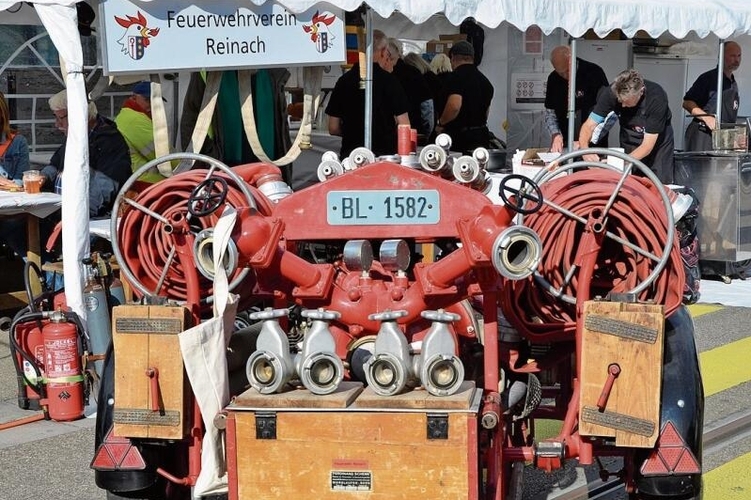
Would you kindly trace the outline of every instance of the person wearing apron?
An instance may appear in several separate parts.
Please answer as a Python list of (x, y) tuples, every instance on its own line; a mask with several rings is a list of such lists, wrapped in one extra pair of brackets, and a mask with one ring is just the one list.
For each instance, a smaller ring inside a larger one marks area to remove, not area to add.
[[(630, 69), (620, 73), (608, 89), (599, 93), (595, 107), (581, 128), (578, 144), (588, 144), (597, 125), (603, 122), (611, 111), (617, 114), (621, 130), (620, 135), (620, 145), (628, 154), (641, 161), (650, 168), (665, 185), (673, 182), (673, 160), (674, 138), (667, 95), (663, 88), (655, 82), (645, 80), (636, 70)], [(585, 155), (584, 159), (588, 161), (599, 161), (599, 158)]]
[[(716, 123), (718, 67), (700, 75), (693, 84), (684, 97), (683, 108), (694, 117), (686, 130), (684, 147), (686, 151), (713, 151), (711, 131), (720, 126)], [(724, 43), (723, 78), (723, 89), (721, 97), (722, 109), (721, 118), (724, 123), (736, 123), (739, 106), (739, 91), (733, 72), (739, 68), (741, 60), (741, 47), (735, 42), (730, 41)]]

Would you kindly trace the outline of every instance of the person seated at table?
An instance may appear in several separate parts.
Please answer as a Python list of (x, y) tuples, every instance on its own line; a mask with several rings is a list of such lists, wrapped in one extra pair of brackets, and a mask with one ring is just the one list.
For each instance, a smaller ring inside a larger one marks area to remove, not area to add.
[[(9, 108), (4, 95), (0, 92), (0, 190), (16, 191), (21, 189), (23, 172), (29, 169), (29, 152), (27, 140), (24, 136), (11, 129)], [(25, 224), (22, 216), (11, 216), (0, 219), (0, 242), (16, 253), (25, 250)]]
[[(120, 188), (132, 174), (130, 154), (127, 144), (113, 121), (99, 114), (94, 103), (88, 103), (88, 133), (90, 178), (89, 183), (89, 216), (93, 219), (109, 216)], [(53, 154), (48, 165), (41, 169), (43, 180), (42, 190), (62, 193), (62, 175), (66, 147), (64, 142)], [(67, 92), (64, 90), (50, 97), (48, 104), (54, 115), (56, 127), (67, 136), (68, 131), (67, 108)], [(59, 211), (39, 221), (40, 240), (44, 246), (62, 217)], [(15, 231), (16, 237), (12, 248), (18, 255), (25, 256), (27, 251), (26, 225), (20, 219)], [(57, 249), (52, 252), (43, 251), (42, 263), (58, 260)]]
[[(90, 102), (88, 106), (88, 141), (90, 174), (89, 187), (89, 214), (91, 219), (109, 216), (120, 188), (128, 179), (132, 173), (130, 152), (126, 141), (114, 122), (98, 113), (95, 103)], [(61, 193), (66, 143), (63, 143), (53, 154), (48, 165), (40, 171), (46, 179), (43, 189)], [(56, 128), (68, 136), (67, 90), (62, 90), (49, 99), (48, 104), (54, 115)]]
[(3, 93), (0, 91), (0, 187), (4, 187), (13, 188), (22, 185), (23, 172), (29, 169), (29, 152), (28, 143), (25, 137), (10, 127), (10, 116), (8, 104)]

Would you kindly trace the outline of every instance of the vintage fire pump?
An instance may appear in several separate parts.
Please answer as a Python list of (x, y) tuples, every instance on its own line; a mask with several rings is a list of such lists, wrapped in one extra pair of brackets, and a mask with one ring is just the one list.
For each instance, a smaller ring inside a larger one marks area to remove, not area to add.
[[(151, 351), (118, 349), (106, 359), (97, 425), (96, 483), (114, 495), (148, 498), (187, 496), (200, 470), (201, 419), (191, 397), (173, 397), (188, 391), (170, 335), (186, 325), (187, 312), (197, 321), (211, 314), (214, 227), (227, 206), (235, 207), (238, 215), (222, 265), (252, 324), (231, 337), (249, 339), (247, 363), (228, 363), (230, 382), (238, 372), (245, 380), (232, 389), (233, 401), (213, 421), (224, 432), (229, 499), (281, 496), (350, 499), (362, 492), (385, 498), (518, 498), (524, 463), (552, 472), (570, 458), (586, 466), (602, 455), (623, 457), (622, 469), (601, 471), (602, 477), (619, 476), (633, 498), (689, 499), (701, 497), (701, 438), (703, 398), (691, 318), (682, 303), (684, 274), (667, 191), (646, 166), (624, 154), (595, 149), (564, 155), (556, 169), (543, 169), (534, 180), (513, 174), (492, 176), (486, 171), (487, 151), (456, 157), (444, 137), (415, 156), (378, 159), (362, 148), (343, 160), (329, 154), (319, 168), (320, 183), (293, 194), (272, 165), (252, 164), (230, 169), (212, 158), (188, 153), (165, 156), (159, 162), (181, 159), (204, 162), (209, 168), (180, 173), (143, 191), (135, 200), (119, 195), (115, 208), (113, 249), (123, 274), (147, 305), (116, 323), (126, 337), (137, 334), (162, 347)], [(621, 171), (602, 163), (577, 160), (585, 153), (620, 155), (628, 167)], [(560, 420), (558, 435), (540, 440), (534, 434), (536, 418)], [(116, 460), (100, 460), (104, 450), (123, 450)], [(242, 351), (230, 346), (227, 359)], [(140, 171), (122, 187), (125, 193)]]

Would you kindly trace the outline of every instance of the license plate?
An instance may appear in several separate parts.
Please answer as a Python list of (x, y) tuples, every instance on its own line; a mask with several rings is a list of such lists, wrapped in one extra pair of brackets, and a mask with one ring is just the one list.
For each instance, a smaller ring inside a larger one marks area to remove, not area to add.
[(397, 225), (420, 224), (437, 224), (440, 220), (440, 196), (438, 190), (406, 190), (392, 191), (366, 190), (364, 191), (332, 191), (327, 194), (327, 222), (331, 225)]

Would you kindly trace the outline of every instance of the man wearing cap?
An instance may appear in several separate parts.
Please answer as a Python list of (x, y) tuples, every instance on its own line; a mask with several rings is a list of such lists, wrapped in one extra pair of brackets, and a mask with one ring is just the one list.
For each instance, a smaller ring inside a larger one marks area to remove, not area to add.
[[(153, 133), (153, 125), (151, 115), (151, 84), (147, 81), (138, 82), (133, 88), (131, 96), (124, 102), (121, 110), (115, 118), (116, 126), (125, 139), (128, 146), (131, 159), (131, 166), (133, 173), (148, 162), (155, 159), (155, 149)], [(165, 178), (155, 169), (142, 175), (138, 180), (151, 184)]]
[(474, 48), (468, 41), (459, 41), (450, 48), (449, 55), (453, 71), (447, 81), (447, 100), (436, 126), (436, 133), (448, 133), (452, 139), (452, 150), (471, 153), (476, 147), (488, 147), (490, 138), (487, 122), (490, 104), (492, 100), (494, 91), (492, 84), (479, 70), (474, 63)]

